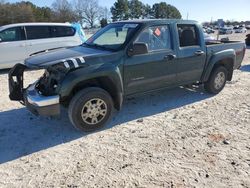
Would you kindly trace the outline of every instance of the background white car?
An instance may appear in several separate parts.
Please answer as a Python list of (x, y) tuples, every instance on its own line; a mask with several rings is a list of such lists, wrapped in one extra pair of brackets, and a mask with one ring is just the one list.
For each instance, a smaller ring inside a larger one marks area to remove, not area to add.
[(216, 41), (216, 38), (206, 33), (204, 33), (204, 36), (205, 42), (212, 42)]
[(76, 46), (82, 44), (82, 41), (76, 29), (69, 24), (59, 23), (23, 23), (21, 24), (13, 24), (0, 27), (0, 69), (10, 68), (19, 63), (23, 63), (25, 59), (32, 55), (32, 54), (50, 49), (54, 49), (64, 47)]
[(235, 31), (231, 28), (223, 27), (225, 28), (220, 28), (219, 30), (219, 34), (233, 34), (234, 32)]
[(241, 27), (237, 29), (236, 28), (235, 33), (246, 33), (247, 31), (248, 30), (244, 27)]

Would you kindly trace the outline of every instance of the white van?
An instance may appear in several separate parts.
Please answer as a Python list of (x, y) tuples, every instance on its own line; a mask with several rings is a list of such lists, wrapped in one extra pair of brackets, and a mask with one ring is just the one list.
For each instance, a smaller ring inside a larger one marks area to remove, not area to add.
[(38, 52), (44, 51), (48, 49), (54, 49), (64, 47), (76, 46), (82, 44), (81, 38), (74, 28), (70, 24), (58, 23), (22, 23), (20, 24), (15, 24), (7, 25), (0, 27), (0, 69), (10, 68), (19, 63), (23, 63), (25, 59), (34, 54)]

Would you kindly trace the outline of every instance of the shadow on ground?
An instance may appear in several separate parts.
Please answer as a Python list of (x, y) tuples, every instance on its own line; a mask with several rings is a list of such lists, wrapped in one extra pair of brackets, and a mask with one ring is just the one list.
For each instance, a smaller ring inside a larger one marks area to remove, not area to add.
[[(67, 117), (66, 110), (63, 110), (61, 117), (58, 119), (54, 119), (39, 117), (35, 117), (24, 108), (1, 112), (0, 113), (0, 164), (3, 163), (20, 158), (20, 157), (64, 143), (86, 136), (87, 134), (76, 131), (71, 125)], [(122, 110), (116, 113), (113, 119), (105, 129), (109, 129), (120, 124), (137, 119), (153, 115), (171, 110), (209, 98), (212, 95), (204, 94), (201, 88), (192, 89), (180, 88), (175, 89), (140, 97), (133, 99), (125, 100)]]

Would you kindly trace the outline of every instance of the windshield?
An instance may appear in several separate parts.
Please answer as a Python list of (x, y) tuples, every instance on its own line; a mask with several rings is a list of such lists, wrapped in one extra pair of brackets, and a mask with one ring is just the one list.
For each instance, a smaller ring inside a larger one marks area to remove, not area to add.
[(139, 24), (135, 23), (113, 23), (115, 24), (111, 24), (105, 27), (99, 31), (87, 40), (84, 44), (90, 46), (97, 47), (105, 49), (114, 51), (118, 50), (124, 46), (128, 41), (138, 28)]

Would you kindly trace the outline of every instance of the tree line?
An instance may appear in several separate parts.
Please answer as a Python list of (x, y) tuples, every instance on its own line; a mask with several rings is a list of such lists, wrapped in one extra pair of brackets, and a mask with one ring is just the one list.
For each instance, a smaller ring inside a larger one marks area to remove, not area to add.
[(13, 23), (30, 22), (78, 22), (92, 28), (96, 25), (106, 26), (108, 22), (113, 21), (126, 20), (130, 19), (157, 18), (174, 18), (181, 19), (181, 14), (177, 8), (164, 2), (156, 3), (152, 6), (147, 4), (143, 4), (140, 0), (117, 0), (113, 5), (110, 10), (108, 8), (100, 6), (98, 0), (56, 0), (52, 3), (51, 7), (39, 7), (28, 1), (24, 1), (15, 3), (10, 3), (4, 0), (0, 0), (0, 25), (4, 25)]
[(181, 19), (182, 16), (177, 8), (164, 2), (156, 3), (152, 6), (145, 4), (138, 0), (117, 0), (111, 8), (112, 18), (113, 21), (123, 20), (132, 19), (146, 18), (150, 19), (155, 18), (163, 18), (170, 19), (174, 18), (177, 19)]

